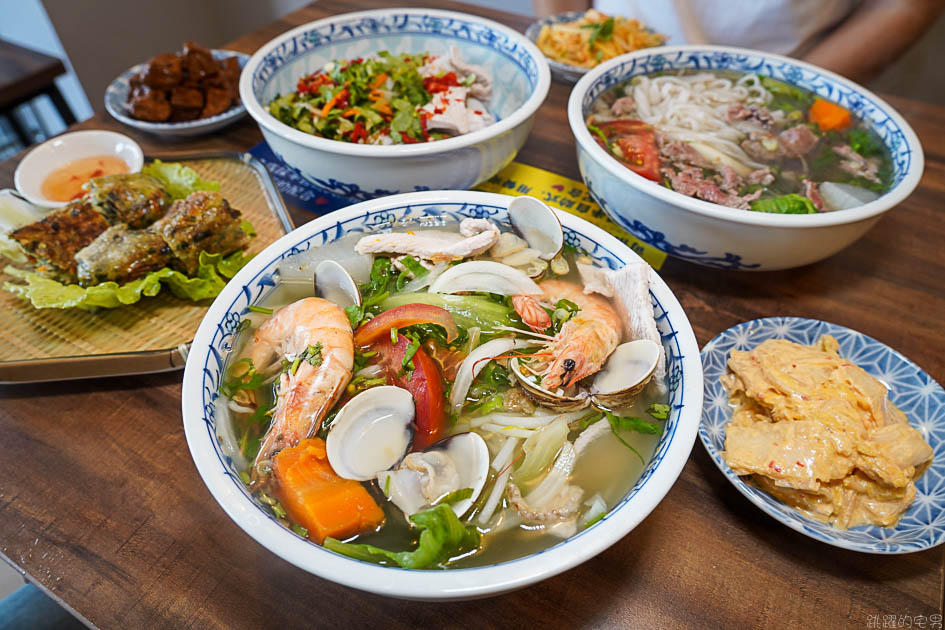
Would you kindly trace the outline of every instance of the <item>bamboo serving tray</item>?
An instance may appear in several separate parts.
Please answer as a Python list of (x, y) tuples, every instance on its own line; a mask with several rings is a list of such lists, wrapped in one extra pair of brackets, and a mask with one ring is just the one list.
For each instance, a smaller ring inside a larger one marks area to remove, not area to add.
[[(0, 384), (76, 379), (160, 372), (183, 369), (190, 343), (211, 301), (194, 302), (178, 299), (165, 289), (154, 297), (144, 297), (136, 304), (93, 312), (78, 310), (36, 309), (27, 301), (7, 291), (0, 290)], [(197, 171), (202, 178), (220, 181), (220, 193), (252, 224), (257, 234), (250, 242), (249, 253), (255, 253), (294, 228), (282, 198), (264, 165), (250, 154), (234, 152), (152, 156), (166, 162), (183, 162)], [(0, 285), (12, 278), (0, 272)]]

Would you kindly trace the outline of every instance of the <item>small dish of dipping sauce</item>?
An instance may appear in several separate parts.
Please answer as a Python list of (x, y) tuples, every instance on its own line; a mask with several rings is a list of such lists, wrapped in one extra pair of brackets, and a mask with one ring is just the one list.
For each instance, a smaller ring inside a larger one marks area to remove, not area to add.
[(122, 134), (109, 131), (88, 130), (67, 133), (44, 142), (26, 155), (17, 167), (14, 178), (16, 188), (22, 196), (35, 205), (48, 208), (58, 208), (82, 196), (85, 191), (82, 187), (94, 178), (114, 174), (139, 172), (143, 164), (143, 154), (139, 145), (132, 139)]
[(85, 192), (83, 186), (92, 179), (107, 175), (129, 173), (129, 164), (121, 158), (113, 155), (102, 155), (80, 158), (56, 169), (49, 174), (41, 184), (41, 194), (47, 199), (57, 202), (69, 202), (81, 197)]

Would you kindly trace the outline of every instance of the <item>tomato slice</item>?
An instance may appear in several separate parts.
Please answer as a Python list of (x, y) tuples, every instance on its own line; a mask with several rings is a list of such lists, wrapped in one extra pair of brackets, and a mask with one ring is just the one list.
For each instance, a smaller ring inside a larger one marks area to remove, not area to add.
[[(659, 172), (660, 159), (653, 128), (644, 122), (636, 120), (615, 120), (596, 125), (606, 137), (608, 144), (595, 134), (596, 141), (606, 150), (625, 166), (636, 173), (646, 178), (657, 182), (661, 180)], [(612, 151), (608, 143), (618, 148), (624, 157), (619, 159)]]
[(423, 304), (408, 304), (385, 311), (358, 328), (354, 336), (355, 346), (360, 347), (370, 344), (385, 336), (389, 336), (391, 327), (402, 328), (417, 324), (435, 324), (445, 328), (447, 341), (450, 342), (458, 336), (458, 330), (451, 314), (446, 310), (438, 306)]
[(380, 340), (373, 348), (378, 351), (378, 363), (385, 372), (388, 383), (408, 390), (413, 396), (415, 403), (415, 419), (416, 429), (412, 449), (416, 451), (422, 450), (441, 439), (446, 432), (446, 417), (444, 407), (445, 400), (443, 382), (436, 364), (421, 346), (412, 357), (414, 369), (411, 373), (405, 373), (402, 368), (403, 358), (411, 342), (405, 335), (399, 335), (396, 343), (391, 343), (389, 336)]

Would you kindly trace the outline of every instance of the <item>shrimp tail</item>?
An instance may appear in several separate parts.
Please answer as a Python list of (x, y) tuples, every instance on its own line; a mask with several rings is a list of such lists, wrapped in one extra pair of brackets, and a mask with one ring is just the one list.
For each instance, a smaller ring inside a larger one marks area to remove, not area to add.
[(523, 295), (516, 295), (511, 298), (512, 303), (516, 312), (522, 319), (525, 324), (534, 331), (538, 332), (542, 332), (548, 329), (551, 325), (551, 319), (547, 312), (541, 305), (538, 300), (531, 296)]

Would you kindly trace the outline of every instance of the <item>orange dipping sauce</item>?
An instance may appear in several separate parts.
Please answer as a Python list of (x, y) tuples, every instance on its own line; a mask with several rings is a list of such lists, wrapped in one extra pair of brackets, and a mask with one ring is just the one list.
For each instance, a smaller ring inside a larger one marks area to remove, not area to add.
[(127, 163), (119, 157), (105, 155), (81, 158), (66, 164), (53, 171), (46, 177), (41, 186), (41, 194), (47, 199), (58, 202), (71, 201), (80, 197), (86, 192), (81, 187), (94, 178), (115, 174), (128, 173), (130, 169)]

